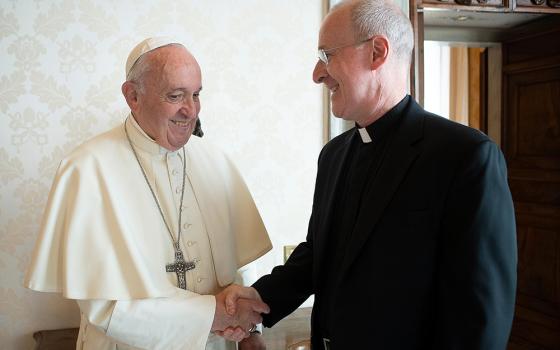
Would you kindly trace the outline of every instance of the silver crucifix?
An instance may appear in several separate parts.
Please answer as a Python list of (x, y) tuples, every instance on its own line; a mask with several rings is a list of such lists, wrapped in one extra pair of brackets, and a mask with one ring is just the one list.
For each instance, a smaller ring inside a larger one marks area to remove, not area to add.
[(191, 270), (195, 268), (195, 261), (190, 261), (188, 262), (184, 260), (182, 251), (178, 248), (175, 252), (175, 263), (170, 263), (166, 265), (166, 272), (175, 272), (177, 275), (178, 287), (186, 290), (186, 271)]

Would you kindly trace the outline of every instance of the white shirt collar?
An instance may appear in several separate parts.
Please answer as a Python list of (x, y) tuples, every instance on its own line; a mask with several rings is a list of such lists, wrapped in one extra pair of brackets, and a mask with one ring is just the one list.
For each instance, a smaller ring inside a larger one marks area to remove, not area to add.
[(358, 128), (358, 131), (362, 140), (363, 143), (371, 143), (372, 141), (372, 139), (369, 134), (366, 128)]

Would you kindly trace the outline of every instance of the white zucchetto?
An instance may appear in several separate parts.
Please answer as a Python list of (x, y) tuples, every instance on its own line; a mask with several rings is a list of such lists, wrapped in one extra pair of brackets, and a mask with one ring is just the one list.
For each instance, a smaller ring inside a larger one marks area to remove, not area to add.
[(178, 40), (168, 37), (152, 37), (144, 40), (135, 46), (131, 51), (127, 59), (126, 64), (126, 78), (128, 79), (131, 69), (141, 56), (153, 50), (167, 45), (174, 44), (184, 45)]

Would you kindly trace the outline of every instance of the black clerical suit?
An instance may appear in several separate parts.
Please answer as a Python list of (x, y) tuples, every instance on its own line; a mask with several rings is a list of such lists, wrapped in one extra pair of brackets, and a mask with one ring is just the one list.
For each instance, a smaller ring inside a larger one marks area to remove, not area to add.
[(408, 95), (388, 113), (366, 128), (372, 140), (370, 145), (363, 142), (355, 127), (327, 143), (320, 154), (313, 206), (306, 241), (298, 245), (286, 263), (257, 281), (254, 286), (271, 309), (270, 314), (264, 316), (264, 325), (270, 327), (294, 310), (312, 294), (316, 296), (312, 314), (312, 344), (314, 349), (324, 349), (323, 338), (329, 338), (331, 349), (361, 349), (498, 350), (505, 349), (513, 317), (516, 282), (517, 251), (513, 205), (507, 182), (506, 165), (500, 149), (484, 134), (425, 111)]

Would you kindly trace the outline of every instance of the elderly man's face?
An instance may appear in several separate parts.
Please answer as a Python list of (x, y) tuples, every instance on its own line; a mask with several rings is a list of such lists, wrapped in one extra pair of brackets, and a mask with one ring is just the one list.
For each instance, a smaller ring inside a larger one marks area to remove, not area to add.
[(313, 80), (317, 83), (323, 83), (331, 92), (331, 101), (333, 114), (344, 119), (358, 122), (371, 114), (371, 105), (373, 93), (371, 62), (371, 42), (351, 45), (357, 42), (351, 26), (350, 7), (346, 6), (334, 11), (327, 16), (321, 27), (319, 35), (319, 48), (327, 50), (332, 48), (349, 45), (333, 51), (328, 58), (328, 64), (318, 61), (313, 72)]
[(138, 100), (133, 112), (138, 123), (143, 130), (161, 146), (173, 151), (178, 149), (187, 143), (195, 127), (200, 109), (199, 94), (201, 90), (201, 74), (199, 65), (194, 58), (183, 46), (166, 46), (148, 53), (151, 69), (143, 76), (143, 92), (138, 91)]

